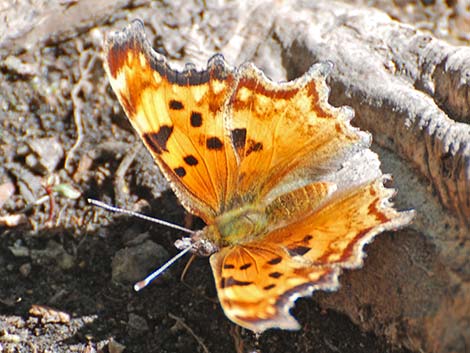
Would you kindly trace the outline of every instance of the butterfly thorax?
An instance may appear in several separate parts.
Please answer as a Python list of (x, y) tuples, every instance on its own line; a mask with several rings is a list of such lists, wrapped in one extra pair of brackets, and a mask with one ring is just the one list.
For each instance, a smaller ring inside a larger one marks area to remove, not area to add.
[(235, 208), (223, 213), (216, 217), (214, 223), (206, 226), (201, 232), (200, 236), (210, 241), (219, 248), (227, 246), (235, 245), (252, 240), (266, 232), (267, 217), (264, 209), (250, 204)]
[(188, 247), (192, 248), (192, 252), (200, 256), (209, 256), (217, 252), (222, 248), (242, 244), (253, 240), (267, 233), (268, 215), (265, 209), (250, 204), (227, 211), (216, 217), (213, 223), (209, 224), (201, 230), (197, 231), (190, 237), (183, 238), (176, 241), (175, 246), (182, 251)]

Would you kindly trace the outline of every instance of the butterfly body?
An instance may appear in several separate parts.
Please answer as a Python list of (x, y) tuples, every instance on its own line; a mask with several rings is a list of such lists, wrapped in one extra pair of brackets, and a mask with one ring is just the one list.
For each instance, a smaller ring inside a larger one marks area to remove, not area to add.
[(220, 235), (220, 239), (219, 241), (221, 246), (233, 245), (252, 240), (253, 238), (258, 237), (265, 231), (268, 219), (264, 210), (252, 205), (246, 205), (239, 208), (236, 208), (226, 212), (216, 217), (214, 225)]
[(395, 191), (386, 188), (377, 155), (370, 150), (370, 135), (351, 126), (349, 122), (353, 115), (350, 109), (333, 107), (327, 103), (328, 93), (325, 78), (332, 66), (328, 63), (316, 64), (300, 78), (290, 82), (274, 83), (251, 63), (232, 69), (219, 54), (209, 60), (206, 69), (199, 71), (190, 64), (183, 72), (172, 69), (165, 57), (155, 52), (146, 39), (142, 23), (137, 20), (122, 31), (110, 35), (106, 40), (104, 58), (105, 67), (112, 86), (126, 114), (183, 205), (188, 211), (202, 218), (208, 225), (188, 239), (179, 240), (177, 247), (193, 246), (197, 254), (209, 256), (220, 302), (228, 318), (242, 326), (257, 332), (271, 328), (298, 329), (299, 325), (289, 312), (295, 300), (318, 289), (333, 290), (338, 287), (338, 277), (342, 269), (361, 267), (364, 256), (363, 247), (378, 233), (406, 225), (412, 218), (412, 212), (397, 212), (388, 201)]

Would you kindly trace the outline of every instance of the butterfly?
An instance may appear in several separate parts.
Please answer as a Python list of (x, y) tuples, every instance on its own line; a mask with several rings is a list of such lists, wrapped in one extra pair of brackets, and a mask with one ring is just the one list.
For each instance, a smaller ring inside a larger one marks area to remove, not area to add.
[(381, 175), (379, 157), (369, 149), (371, 139), (369, 134), (351, 126), (352, 109), (345, 107), (335, 108), (327, 102), (329, 91), (325, 81), (332, 65), (327, 62), (315, 64), (301, 77), (292, 81), (279, 83), (271, 81), (254, 64), (246, 63), (237, 68), (231, 67), (220, 54), (213, 55), (203, 71), (188, 63), (182, 72), (172, 68), (166, 57), (154, 51), (146, 38), (143, 23), (137, 19), (122, 30), (108, 35), (104, 47), (104, 66), (112, 87), (132, 125), (138, 133), (185, 209), (201, 218), (207, 225), (190, 238), (194, 253), (209, 256), (219, 300), (226, 316), (237, 324), (258, 333), (270, 328), (299, 329), (300, 325), (289, 312), (297, 298), (309, 295), (316, 290), (334, 290), (338, 288), (338, 276), (343, 268), (356, 268), (362, 265), (364, 256), (363, 247), (379, 233), (404, 226), (410, 222), (413, 212), (397, 212), (389, 200), (395, 192), (383, 185), (388, 176)]

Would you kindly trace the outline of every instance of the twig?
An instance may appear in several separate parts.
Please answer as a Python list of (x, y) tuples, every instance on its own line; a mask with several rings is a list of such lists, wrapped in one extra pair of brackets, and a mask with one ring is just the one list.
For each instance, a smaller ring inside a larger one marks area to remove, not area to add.
[(180, 277), (180, 281), (183, 282), (185, 282), (184, 278), (189, 268), (195, 259), (196, 257), (195, 253), (194, 255), (193, 253), (190, 259), (189, 259), (184, 268)]
[[(80, 57), (80, 77), (78, 81), (74, 86), (71, 92), (71, 97), (73, 105), (74, 121), (76, 127), (77, 137), (76, 141), (72, 147), (67, 154), (65, 160), (65, 169), (68, 170), (69, 166), (69, 162), (71, 158), (74, 154), (76, 149), (80, 146), (83, 139), (83, 129), (81, 115), (82, 106), (82, 102), (79, 97), (79, 93), (83, 90), (87, 83), (89, 84), (88, 80), (91, 75), (91, 71), (97, 59), (97, 55), (93, 53), (87, 63), (86, 67), (83, 67), (82, 60), (83, 56)], [(80, 51), (80, 48), (77, 49)]]
[(182, 327), (188, 331), (191, 336), (196, 340), (201, 347), (205, 353), (210, 353), (207, 347), (204, 343), (202, 339), (194, 333), (194, 331), (185, 323), (184, 323), (183, 319), (180, 318), (170, 313), (168, 313), (168, 316), (176, 321)]
[(129, 152), (125, 155), (115, 173), (114, 186), (116, 198), (116, 203), (119, 207), (123, 204), (124, 200), (122, 193), (126, 189), (124, 181), (125, 174), (134, 160), (136, 156), (141, 150), (143, 145), (139, 142), (133, 146)]
[(245, 352), (244, 347), (244, 342), (241, 337), (240, 330), (240, 328), (241, 327), (232, 325), (229, 332), (232, 337), (234, 341), (235, 349), (237, 353), (243, 353)]
[(219, 302), (218, 298), (212, 298), (206, 295), (200, 290), (194, 287), (185, 281), (185, 277), (190, 267), (193, 262), (197, 257), (194, 253), (186, 264), (184, 268), (180, 277), (180, 280), (182, 284), (192, 291), (192, 292), (206, 300), (211, 302), (215, 304), (218, 304)]
[(54, 212), (55, 204), (53, 192), (51, 185), (45, 185), (44, 188), (46, 192), (49, 197), (49, 215), (47, 220), (46, 223), (48, 223), (52, 224)]

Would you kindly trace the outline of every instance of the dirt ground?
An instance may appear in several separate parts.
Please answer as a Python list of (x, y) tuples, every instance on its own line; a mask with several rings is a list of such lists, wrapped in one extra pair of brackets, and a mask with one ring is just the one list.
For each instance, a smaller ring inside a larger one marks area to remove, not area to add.
[[(239, 329), (226, 318), (216, 300), (215, 288), (207, 259), (195, 259), (182, 283), (179, 278), (188, 261), (184, 259), (175, 264), (162, 279), (137, 294), (132, 288), (132, 282), (177, 252), (172, 243), (181, 236), (180, 232), (134, 218), (110, 213), (89, 205), (86, 198), (94, 198), (197, 229), (204, 224), (187, 216), (133, 132), (108, 84), (101, 63), (100, 52), (103, 33), (126, 23), (127, 18), (142, 17), (148, 9), (144, 6), (123, 9), (101, 26), (72, 35), (68, 39), (3, 58), (0, 64), (0, 352), (121, 352), (125, 347), (125, 352), (371, 352), (408, 352), (404, 348), (392, 346), (381, 337), (361, 331), (346, 317), (333, 311), (322, 311), (315, 302), (315, 297), (298, 300), (293, 311), (303, 327), (297, 332), (271, 330), (258, 337), (247, 331)], [(458, 2), (410, 1), (377, 1), (376, 5), (398, 19), (416, 24), (423, 29), (454, 42), (464, 41), (461, 19), (455, 9)], [(188, 10), (159, 4), (150, 9), (161, 12), (154, 19), (162, 21), (163, 34), (158, 35), (152, 44), (166, 43), (164, 49), (175, 60), (186, 56), (179, 33), (182, 23), (203, 15), (205, 3)]]

